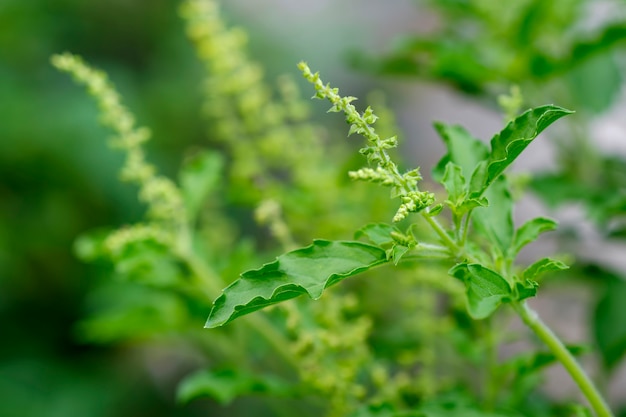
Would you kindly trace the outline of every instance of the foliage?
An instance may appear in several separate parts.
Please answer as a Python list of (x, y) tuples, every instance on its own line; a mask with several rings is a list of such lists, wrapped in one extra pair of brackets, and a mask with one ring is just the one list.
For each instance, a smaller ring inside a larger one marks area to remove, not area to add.
[[(352, 144), (336, 140), (330, 122), (325, 128), (312, 123), (312, 109), (300, 97), (298, 83), (288, 75), (266, 84), (263, 68), (248, 57), (246, 30), (227, 25), (216, 0), (185, 0), (179, 10), (205, 79), (185, 73), (172, 89), (169, 101), (174, 104), (184, 82), (197, 86), (205, 119), (203, 128), (172, 128), (163, 130), (158, 116), (137, 105), (131, 85), (110, 63), (103, 62), (128, 98), (128, 109), (108, 76), (70, 52), (53, 56), (52, 65), (73, 77), (96, 101), (103, 125), (115, 134), (109, 144), (121, 154), (120, 180), (134, 185), (145, 215), (135, 206), (130, 216), (111, 219), (114, 228), (96, 228), (75, 240), (75, 254), (105, 274), (87, 293), (84, 316), (74, 328), (82, 345), (116, 353), (137, 351), (136, 357), (151, 357), (152, 379), (180, 402), (175, 413), (226, 415), (292, 415), (365, 416), (547, 416), (612, 415), (599, 392), (575, 359), (595, 349), (562, 343), (526, 303), (547, 285), (566, 289), (564, 275), (596, 277), (600, 296), (593, 327), (606, 376), (617, 369), (624, 354), (624, 332), (619, 305), (624, 280), (612, 271), (593, 265), (575, 264), (563, 275), (572, 258), (559, 254), (529, 262), (523, 249), (557, 227), (557, 221), (541, 216), (516, 225), (513, 209), (520, 193), (516, 177), (508, 175), (509, 168), (552, 123), (565, 124), (610, 105), (619, 77), (604, 77), (605, 85), (593, 100), (583, 100), (586, 71), (599, 67), (611, 75), (616, 66), (607, 53), (620, 42), (623, 26), (617, 22), (591, 32), (570, 29), (580, 16), (583, 0), (549, 4), (519, 0), (507, 8), (492, 1), (430, 3), (441, 14), (442, 30), (430, 39), (411, 39), (409, 48), (386, 60), (367, 59), (367, 70), (418, 75), (447, 80), (466, 91), (493, 97), (514, 82), (520, 86), (499, 99), (506, 123), (488, 144), (458, 125), (434, 124), (447, 152), (432, 169), (432, 183), (396, 154), (397, 138), (392, 113), (377, 102), (358, 111), (354, 97), (342, 95), (301, 62), (299, 68), (319, 99), (330, 101), (330, 111), (344, 114), (349, 135), (362, 135), (366, 141), (359, 151), (368, 165), (353, 157)], [(622, 236), (621, 161), (604, 170), (606, 158), (598, 156), (584, 173), (575, 146), (561, 148), (562, 170), (531, 179), (530, 187), (554, 206), (581, 200), (600, 229), (616, 237)], [(543, 371), (549, 366), (565, 366), (588, 402), (552, 397), (542, 389)], [(179, 165), (155, 153), (148, 129), (137, 126), (131, 107), (153, 127), (155, 139), (192, 144)], [(510, 353), (509, 342), (529, 339), (509, 324), (516, 314), (541, 343), (529, 343), (525, 351)], [(68, 387), (86, 402), (110, 370), (107, 366), (83, 387)], [(554, 101), (583, 111), (577, 114), (556, 105), (536, 106), (523, 112), (524, 103), (550, 99), (564, 97)], [(571, 95), (559, 96), (561, 78), (578, 87)], [(21, 378), (13, 368), (2, 367), (11, 393), (11, 381)], [(558, 44), (550, 31), (563, 35), (565, 46)], [(165, 59), (161, 65), (175, 68), (177, 60)], [(116, 403), (116, 392), (101, 401)], [(194, 142), (203, 130), (206, 143)]]

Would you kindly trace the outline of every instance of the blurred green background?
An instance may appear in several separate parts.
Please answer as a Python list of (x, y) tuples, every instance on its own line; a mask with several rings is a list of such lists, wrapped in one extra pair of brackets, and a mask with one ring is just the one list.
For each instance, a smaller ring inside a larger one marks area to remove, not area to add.
[[(107, 71), (141, 125), (149, 126), (154, 136), (148, 147), (149, 157), (165, 175), (175, 176), (187, 148), (205, 141), (205, 126), (200, 114), (201, 99), (198, 87), (203, 72), (187, 39), (178, 12), (179, 2), (164, 0), (53, 0), (1, 0), (0, 5), (0, 269), (0, 416), (155, 416), (194, 415), (194, 406), (176, 407), (173, 386), (159, 386), (150, 373), (168, 367), (167, 358), (128, 346), (95, 346), (81, 342), (74, 324), (86, 313), (86, 295), (106, 278), (106, 268), (80, 263), (72, 253), (73, 242), (79, 234), (103, 226), (119, 226), (139, 220), (144, 210), (137, 202), (135, 188), (117, 181), (122, 156), (107, 148), (108, 132), (98, 125), (96, 107), (82, 89), (51, 67), (48, 60), (53, 53), (68, 51), (81, 55), (93, 65)], [(309, 34), (303, 26), (298, 39), (309, 39), (309, 50), (298, 50), (294, 42), (279, 44), (284, 33), (272, 33), (273, 22), (262, 16), (282, 20), (273, 9), (255, 13), (254, 4), (239, 1), (227, 6), (225, 12), (231, 22), (249, 24), (253, 57), (267, 66), (270, 77), (285, 72), (296, 74), (295, 62), (306, 57), (327, 70), (346, 65), (338, 60), (346, 42), (356, 46), (365, 30), (357, 21), (346, 23), (344, 42), (330, 42), (343, 29), (336, 25), (351, 11), (347, 8), (328, 22), (336, 22), (334, 33), (315, 23), (312, 18), (329, 9), (329, 5), (314, 10), (312, 16), (300, 15), (315, 32)]]
[[(119, 183), (117, 173), (122, 157), (106, 148), (107, 131), (98, 125), (96, 109), (85, 93), (48, 65), (50, 54), (68, 51), (79, 54), (95, 66), (105, 69), (142, 125), (149, 126), (154, 136), (148, 147), (151, 159), (165, 175), (175, 176), (186, 149), (204, 143), (205, 127), (199, 111), (202, 98), (197, 87), (202, 73), (177, 12), (178, 2), (163, 0), (28, 0), (1, 0), (0, 5), (0, 287), (0, 416), (152, 416), (201, 415), (201, 409), (193, 405), (179, 408), (174, 401), (174, 387), (159, 385), (154, 375), (167, 367), (168, 356), (123, 345), (104, 347), (81, 343), (74, 325), (86, 312), (85, 296), (107, 276), (103, 267), (81, 264), (72, 253), (73, 239), (86, 230), (135, 222), (143, 213), (134, 188)], [(243, 24), (251, 34), (251, 55), (266, 66), (270, 79), (283, 72), (295, 73), (295, 63), (303, 58), (353, 95), (360, 95), (363, 83), (374, 79), (348, 68), (347, 51), (356, 49), (371, 55), (384, 50), (395, 35), (424, 29), (418, 24), (427, 22), (430, 15), (424, 15), (408, 1), (387, 2), (284, 2), (282, 9), (274, 9), (280, 2), (224, 1), (229, 20)], [(607, 108), (621, 85), (619, 74), (609, 73), (614, 79), (604, 77), (607, 93), (588, 87), (587, 81), (607, 71), (600, 60), (592, 67), (569, 74), (580, 88), (572, 94), (578, 103), (588, 103), (593, 111)], [(388, 66), (382, 69), (392, 74), (398, 67)], [(442, 113), (453, 111), (444, 105), (439, 109)]]

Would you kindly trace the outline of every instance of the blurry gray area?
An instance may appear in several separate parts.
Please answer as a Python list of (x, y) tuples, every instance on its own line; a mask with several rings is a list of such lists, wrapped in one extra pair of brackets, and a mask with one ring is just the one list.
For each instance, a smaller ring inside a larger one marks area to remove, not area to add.
[[(281, 0), (230, 0), (226, 7), (251, 34), (251, 44), (258, 42), (255, 33), (263, 34), (266, 44), (278, 45), (281, 51), (275, 56), (282, 61), (266, 63), (274, 71), (295, 73), (295, 63), (303, 59), (323, 75), (325, 80), (340, 88), (343, 93), (357, 95), (354, 91), (367, 91), (372, 80), (347, 69), (344, 53), (352, 48), (373, 52), (384, 51), (397, 37), (407, 33), (428, 32), (437, 24), (435, 16), (408, 0), (329, 0), (307, 1)], [(487, 141), (503, 127), (502, 115), (493, 109), (442, 84), (421, 82), (414, 79), (396, 80), (382, 80), (382, 87), (388, 95), (388, 104), (395, 112), (403, 135), (400, 146), (412, 162), (422, 167), (424, 176), (443, 154), (445, 148), (432, 127), (434, 121), (462, 125), (476, 137)], [(555, 291), (549, 288), (531, 303), (545, 320), (570, 344), (591, 340), (588, 330), (589, 307), (594, 301), (588, 291), (574, 285), (569, 292)], [(595, 230), (580, 207), (573, 205), (550, 215), (558, 220), (563, 228), (575, 228), (582, 237), (571, 249), (578, 256), (588, 260), (595, 260), (626, 275), (626, 244), (608, 244)], [(603, 152), (626, 155), (626, 88), (613, 108), (591, 122), (591, 138)], [(555, 152), (548, 130), (516, 162), (512, 170), (520, 172), (549, 171), (554, 167)], [(546, 388), (557, 397), (577, 396), (578, 389), (561, 367), (552, 367), (547, 374)], [(523, 199), (516, 208), (516, 223), (549, 213), (538, 200), (530, 196)], [(554, 253), (559, 248), (549, 237), (526, 249), (523, 256), (529, 261)], [(588, 23), (591, 28), (611, 17), (611, 2), (598, 2), (596, 7), (590, 10)], [(616, 403), (626, 397), (626, 366), (616, 373), (610, 392), (611, 397)], [(556, 125), (550, 129), (554, 135), (559, 133)], [(592, 369), (598, 364), (584, 363)]]

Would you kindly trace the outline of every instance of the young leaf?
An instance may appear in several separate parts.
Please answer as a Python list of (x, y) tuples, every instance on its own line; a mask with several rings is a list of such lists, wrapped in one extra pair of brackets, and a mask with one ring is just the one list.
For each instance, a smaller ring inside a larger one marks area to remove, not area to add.
[(541, 132), (558, 119), (574, 112), (557, 106), (549, 105), (534, 108), (530, 109), (512, 121), (500, 132), (493, 137), (491, 141), (491, 149), (485, 182), (482, 187), (481, 192), (487, 189), (493, 182), (521, 153)]
[(527, 279), (525, 283), (517, 282), (515, 284), (515, 290), (516, 294), (515, 299), (519, 301), (536, 296), (537, 288), (540, 285), (536, 282)]
[(446, 164), (444, 175), (440, 182), (444, 185), (448, 194), (448, 198), (446, 202), (454, 213), (459, 216), (477, 207), (487, 207), (488, 205), (487, 199), (483, 197), (479, 198), (467, 198), (468, 194), (468, 185), (464, 176), (463, 176), (461, 167), (453, 162), (451, 161)]
[(502, 302), (511, 299), (512, 291), (507, 281), (499, 274), (479, 264), (473, 264), (461, 263), (452, 268), (448, 273), (464, 282), (466, 287), (467, 303), (469, 314), (475, 319), (482, 319), (487, 317), (493, 313)]
[[(534, 352), (532, 353), (526, 353), (515, 356), (503, 364), (503, 366), (513, 368), (515, 371), (516, 378), (524, 377), (537, 372), (557, 362), (558, 360), (552, 352)], [(581, 345), (569, 345), (565, 347), (571, 354), (577, 357), (590, 353), (590, 347)]]
[(459, 205), (463, 200), (466, 194), (466, 181), (462, 173), (462, 168), (458, 165), (451, 161), (446, 164), (444, 174), (442, 180), (441, 180), (448, 194), (448, 201), (455, 207)]
[(536, 240), (540, 234), (547, 231), (551, 231), (556, 229), (557, 225), (556, 221), (547, 218), (539, 217), (528, 221), (522, 225), (519, 229), (516, 230), (512, 245), (509, 253), (509, 257), (514, 258), (524, 246)]
[(492, 247), (498, 250), (500, 255), (505, 256), (511, 246), (514, 232), (514, 228), (512, 216), (513, 204), (506, 179), (501, 176), (486, 192), (486, 197), (489, 202), (489, 206), (478, 208), (473, 212), (473, 221), (476, 228), (481, 234), (487, 238)]
[(378, 246), (382, 246), (394, 243), (395, 239), (391, 236), (392, 232), (400, 233), (400, 231), (398, 228), (388, 224), (382, 223), (373, 223), (365, 226), (360, 229), (355, 233), (354, 238), (359, 240), (361, 237), (365, 237), (374, 244)]
[(522, 274), (522, 280), (534, 281), (540, 274), (547, 272), (563, 270), (570, 268), (567, 265), (560, 261), (548, 258), (542, 258), (526, 268)]
[(209, 328), (220, 326), (241, 316), (305, 293), (313, 299), (319, 299), (324, 289), (346, 278), (365, 271), (388, 261), (385, 251), (377, 247), (359, 242), (316, 240), (310, 246), (292, 251), (277, 257), (276, 261), (265, 265), (259, 269), (245, 272), (234, 282), (224, 290), (222, 295), (216, 299), (205, 326)]
[(433, 170), (433, 178), (440, 182), (443, 177), (447, 163), (452, 162), (459, 166), (463, 174), (467, 177), (471, 173), (479, 162), (487, 158), (489, 154), (488, 147), (482, 142), (474, 137), (462, 127), (457, 125), (453, 126), (445, 125), (441, 123), (435, 123), (434, 127), (440, 135), (446, 146), (448, 152), (439, 162)]
[(404, 245), (398, 244), (394, 244), (390, 249), (386, 251), (388, 260), (393, 261), (394, 265), (398, 265), (401, 259), (411, 248)]

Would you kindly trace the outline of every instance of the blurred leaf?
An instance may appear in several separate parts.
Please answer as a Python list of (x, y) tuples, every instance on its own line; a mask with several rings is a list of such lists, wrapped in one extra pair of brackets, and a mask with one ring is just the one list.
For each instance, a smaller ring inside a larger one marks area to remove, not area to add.
[(606, 290), (597, 305), (594, 313), (593, 320), (594, 335), (603, 359), (604, 366), (609, 370), (613, 370), (623, 358), (626, 353), (626, 311), (624, 308), (626, 301), (626, 282), (620, 277), (611, 274), (598, 271), (597, 278), (603, 277), (606, 282)]
[(592, 55), (596, 55), (612, 47), (621, 42), (626, 42), (626, 25), (623, 23), (614, 23), (603, 28), (601, 33), (594, 39), (588, 40), (579, 40), (572, 48), (570, 59), (575, 63), (586, 60)]
[(575, 67), (568, 73), (566, 79), (569, 92), (573, 96), (576, 105), (595, 113), (600, 113), (609, 108), (616, 98), (619, 92), (622, 81), (621, 71), (612, 56), (604, 54), (594, 56)]
[[(525, 377), (529, 375), (540, 371), (548, 366), (549, 366), (558, 362), (554, 354), (550, 352), (536, 352), (532, 353), (525, 353), (514, 357), (510, 359), (503, 365), (505, 366), (514, 368), (516, 377)], [(589, 346), (572, 345), (568, 345), (567, 350), (576, 357), (579, 357), (590, 352), (591, 350)]]
[(190, 218), (195, 218), (202, 204), (209, 195), (216, 187), (220, 181), (224, 163), (222, 155), (216, 152), (208, 151), (204, 151), (187, 160), (180, 173), (180, 182), (185, 203)]
[(509, 251), (509, 257), (514, 258), (524, 246), (536, 240), (540, 234), (549, 231), (555, 230), (557, 226), (556, 221), (546, 218), (538, 217), (530, 220), (525, 223), (519, 228), (515, 232), (512, 245)]
[(108, 258), (108, 251), (104, 245), (104, 241), (112, 231), (111, 229), (99, 229), (80, 235), (74, 242), (73, 249), (76, 256), (81, 260), (85, 262), (93, 262), (103, 257)]
[(419, 409), (423, 414), (424, 417), (523, 417), (520, 413), (511, 410), (501, 411), (487, 411), (483, 410), (470, 398), (466, 394), (453, 392), (438, 398), (427, 400)]
[(278, 257), (276, 261), (265, 265), (260, 269), (245, 272), (222, 293), (215, 301), (205, 327), (215, 327), (223, 325), (236, 318), (274, 304), (305, 294), (315, 300), (321, 296), (324, 289), (346, 278), (365, 271), (373, 267), (388, 262), (385, 251), (377, 247), (358, 242), (315, 240), (312, 245), (286, 253)]
[(423, 413), (419, 411), (397, 411), (392, 405), (388, 404), (382, 404), (380, 405), (372, 405), (366, 406), (361, 408), (355, 412), (350, 414), (349, 417), (424, 417)]
[(395, 242), (394, 238), (391, 235), (392, 232), (400, 233), (400, 230), (396, 227), (388, 224), (382, 223), (378, 223), (374, 224), (369, 224), (363, 227), (356, 232), (355, 231), (354, 239), (360, 239), (361, 237), (365, 237), (374, 244), (382, 247), (386, 245), (391, 244)]
[(550, 272), (564, 270), (569, 268), (567, 265), (560, 261), (548, 258), (542, 258), (531, 265), (524, 270), (521, 277), (525, 280), (533, 281), (541, 274), (546, 272)]
[(474, 137), (462, 127), (457, 125), (451, 126), (436, 122), (434, 126), (447, 148), (447, 154), (441, 159), (433, 170), (433, 178), (441, 183), (448, 162), (452, 162), (461, 167), (461, 174), (468, 178), (479, 162), (487, 158), (489, 153), (488, 147), (482, 142)]
[(593, 415), (589, 408), (585, 407), (581, 405), (572, 405), (568, 408), (575, 413), (575, 417), (593, 417)]
[(149, 239), (127, 243), (120, 252), (112, 255), (110, 260), (114, 263), (115, 271), (115, 277), (119, 279), (132, 281), (151, 286), (175, 288), (184, 282), (184, 271), (183, 266), (178, 259), (170, 253), (170, 249), (166, 247), (161, 243)]
[(293, 390), (291, 384), (274, 376), (250, 374), (240, 369), (227, 369), (223, 370), (200, 370), (185, 377), (180, 383), (177, 389), (177, 400), (182, 403), (186, 403), (201, 397), (209, 397), (226, 406), (239, 396), (254, 394), (265, 394), (282, 396), (289, 395)]
[(130, 283), (113, 282), (99, 288), (91, 293), (88, 302), (89, 316), (78, 323), (75, 330), (81, 340), (96, 343), (110, 343), (125, 340), (134, 340), (146, 338), (154, 334), (162, 334), (170, 331), (183, 329), (188, 318), (188, 310), (184, 302), (174, 294), (143, 286)]
[(456, 265), (448, 273), (464, 282), (466, 287), (467, 303), (469, 314), (475, 319), (482, 319), (491, 315), (503, 301), (511, 298), (512, 294), (511, 289), (507, 281), (499, 274), (479, 264), (471, 264), (464, 263)]

